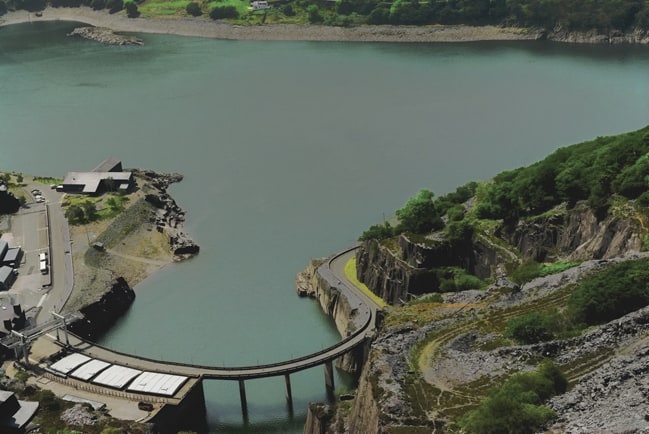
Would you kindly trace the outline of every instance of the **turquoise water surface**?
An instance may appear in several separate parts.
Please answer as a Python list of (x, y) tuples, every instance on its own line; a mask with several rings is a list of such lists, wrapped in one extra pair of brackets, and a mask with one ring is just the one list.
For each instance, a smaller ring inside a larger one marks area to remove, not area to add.
[[(560, 146), (643, 127), (649, 118), (649, 49), (642, 47), (600, 47), (531, 42), (445, 44), (396, 44), (228, 41), (144, 34), (144, 47), (109, 47), (63, 36), (76, 25), (72, 23), (36, 23), (0, 28), (0, 169), (61, 177), (69, 170), (89, 170), (106, 157), (120, 158), (125, 166), (184, 173), (185, 180), (170, 191), (187, 213), (187, 231), (201, 246), (201, 254), (189, 261), (170, 266), (137, 286), (137, 300), (128, 314), (101, 343), (119, 350), (157, 358), (203, 364), (238, 365), (274, 362), (315, 351), (338, 341), (338, 334), (315, 302), (296, 297), (293, 277), (312, 259), (347, 248), (365, 228), (388, 217), (421, 187), (443, 194), (470, 180), (486, 180), (498, 172), (534, 162)], [(322, 367), (292, 375), (295, 414), (287, 413), (282, 378), (247, 382), (250, 422), (242, 422), (237, 383), (207, 382), (208, 424), (213, 431), (239, 433), (301, 433), (308, 402), (326, 400)], [(338, 386), (350, 386), (349, 378), (337, 377)]]

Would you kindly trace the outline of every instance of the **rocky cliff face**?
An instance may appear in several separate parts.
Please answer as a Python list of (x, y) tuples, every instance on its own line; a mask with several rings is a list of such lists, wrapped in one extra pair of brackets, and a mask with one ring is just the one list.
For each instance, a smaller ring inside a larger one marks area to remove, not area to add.
[(576, 43), (609, 44), (623, 44), (627, 43), (640, 44), (649, 44), (649, 31), (637, 28), (625, 32), (617, 29), (613, 29), (605, 31), (594, 29), (587, 31), (569, 31), (560, 26), (554, 28), (549, 30), (542, 31), (537, 35), (537, 39), (544, 39), (561, 42)]
[(631, 205), (616, 210), (600, 221), (590, 208), (582, 205), (569, 210), (560, 208), (549, 214), (535, 219), (522, 220), (512, 227), (502, 226), (493, 235), (477, 234), (469, 243), (453, 245), (445, 241), (426, 238), (412, 238), (405, 235), (399, 236), (396, 248), (388, 248), (372, 240), (364, 243), (357, 255), (357, 277), (374, 292), (388, 302), (396, 305), (408, 299), (408, 294), (419, 294), (437, 291), (440, 283), (433, 268), (447, 266), (460, 267), (481, 278), (500, 277), (505, 264), (527, 260), (542, 262), (560, 259), (567, 260), (609, 259), (631, 252), (638, 252), (642, 245), (642, 223), (636, 219)]
[(629, 252), (636, 252), (640, 250), (642, 243), (641, 235), (642, 229), (640, 221), (632, 217), (633, 210), (630, 206), (599, 220), (592, 210), (584, 206), (580, 206), (554, 215), (527, 221), (521, 221), (513, 228), (503, 228), (499, 235), (519, 251), (522, 259), (531, 259), (541, 262), (558, 258), (570, 260), (605, 259), (617, 257)]
[[(317, 299), (323, 311), (333, 319), (342, 338), (348, 336), (356, 329), (357, 325), (354, 320), (355, 314), (347, 299), (335, 285), (335, 282), (330, 282), (318, 273), (318, 268), (324, 263), (324, 259), (316, 259), (311, 261), (307, 268), (302, 272), (298, 273), (296, 280), (296, 290), (299, 296), (308, 296)], [(352, 374), (359, 374), (367, 354), (367, 348), (357, 347), (355, 350), (338, 359), (336, 363), (337, 368)]]
[(74, 333), (81, 337), (94, 341), (99, 336), (104, 333), (126, 312), (133, 302), (135, 298), (135, 292), (122, 277), (118, 277), (109, 290), (101, 296), (99, 300), (84, 307), (79, 311), (83, 314), (84, 318), (69, 325), (69, 329)]
[(168, 174), (149, 171), (136, 171), (139, 175), (145, 177), (157, 191), (146, 195), (144, 199), (158, 209), (157, 215), (152, 221), (155, 225), (157, 231), (166, 234), (169, 240), (170, 248), (174, 255), (174, 260), (179, 260), (186, 259), (194, 255), (199, 253), (200, 247), (189, 237), (182, 230), (185, 219), (185, 213), (175, 201), (167, 192), (168, 186), (173, 183), (179, 182), (183, 179), (182, 175), (175, 173)]

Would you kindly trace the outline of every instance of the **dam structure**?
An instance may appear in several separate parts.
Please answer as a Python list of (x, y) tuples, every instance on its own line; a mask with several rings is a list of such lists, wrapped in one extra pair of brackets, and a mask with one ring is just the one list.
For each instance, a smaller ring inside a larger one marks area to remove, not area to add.
[(344, 297), (351, 310), (352, 331), (339, 342), (318, 352), (276, 363), (234, 367), (220, 367), (164, 361), (125, 353), (109, 349), (86, 340), (68, 331), (66, 326), (71, 319), (53, 313), (54, 321), (32, 332), (15, 333), (3, 341), (4, 346), (14, 350), (17, 359), (24, 358), (23, 365), (50, 380), (98, 395), (106, 395), (141, 403), (158, 404), (161, 410), (148, 419), (155, 422), (159, 413), (173, 414), (174, 418), (183, 413), (182, 407), (194, 412), (200, 406), (205, 414), (205, 402), (203, 394), (203, 380), (226, 380), (238, 382), (243, 419), (248, 420), (248, 409), (245, 382), (260, 378), (285, 376), (285, 392), (288, 409), (292, 413), (292, 396), (290, 374), (317, 366), (324, 366), (326, 391), (329, 396), (333, 396), (334, 384), (333, 361), (363, 345), (375, 330), (376, 306), (356, 287), (331, 266), (334, 261), (348, 258), (354, 249), (350, 249), (332, 257), (318, 268), (318, 274)]

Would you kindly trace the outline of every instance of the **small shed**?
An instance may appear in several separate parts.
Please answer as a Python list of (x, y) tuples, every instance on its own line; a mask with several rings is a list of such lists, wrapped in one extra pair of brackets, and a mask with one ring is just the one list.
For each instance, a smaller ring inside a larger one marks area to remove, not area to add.
[(15, 279), (15, 273), (13, 268), (6, 266), (0, 266), (0, 290), (8, 290), (11, 286)]
[(2, 261), (2, 265), (4, 265), (16, 268), (18, 265), (22, 256), (22, 250), (19, 246), (14, 248), (11, 248), (7, 250)]

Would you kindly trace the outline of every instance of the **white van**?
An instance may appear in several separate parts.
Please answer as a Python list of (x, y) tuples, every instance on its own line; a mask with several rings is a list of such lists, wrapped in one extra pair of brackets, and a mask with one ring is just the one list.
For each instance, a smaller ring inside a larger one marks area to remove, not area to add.
[(42, 261), (47, 261), (47, 253), (43, 252), (39, 254), (39, 261), (44, 262)]
[(44, 275), (48, 273), (48, 269), (47, 262), (45, 261), (40, 261), (40, 273)]

